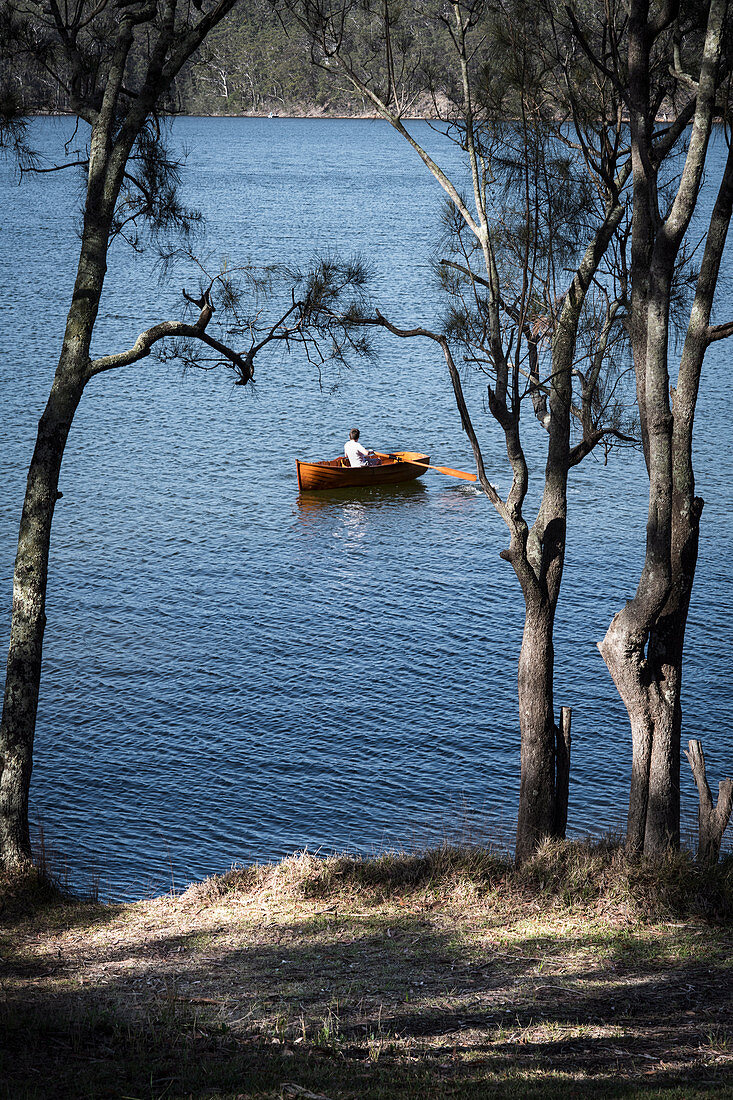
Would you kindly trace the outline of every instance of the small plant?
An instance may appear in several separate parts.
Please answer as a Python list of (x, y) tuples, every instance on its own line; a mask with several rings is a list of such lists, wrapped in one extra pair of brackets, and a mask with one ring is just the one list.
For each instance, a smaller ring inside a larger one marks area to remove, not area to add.
[(707, 1031), (706, 1038), (708, 1046), (714, 1051), (724, 1053), (730, 1052), (733, 1047), (733, 1036), (728, 1028), (721, 1025), (715, 1025)]
[(330, 1049), (334, 1049), (341, 1043), (341, 1026), (338, 1001), (334, 1001), (328, 1008), (327, 1014), (323, 1019), (320, 1027), (317, 1032), (315, 1041), (317, 1046)]
[(274, 1025), (274, 1034), (282, 1043), (285, 1039), (288, 1027), (288, 1017), (282, 1013), (278, 1013), (275, 1018)]

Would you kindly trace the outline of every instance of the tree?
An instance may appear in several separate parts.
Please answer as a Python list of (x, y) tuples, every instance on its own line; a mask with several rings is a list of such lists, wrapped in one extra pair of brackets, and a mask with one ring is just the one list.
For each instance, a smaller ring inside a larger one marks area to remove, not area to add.
[[(400, 326), (379, 313), (375, 321), (400, 336), (431, 338), (443, 349), (461, 418), (474, 450), (480, 486), (509, 530), (509, 547), (501, 553), (515, 571), (525, 600), (525, 622), (518, 675), (521, 770), (516, 855), (521, 862), (547, 836), (564, 835), (567, 806), (567, 753), (569, 748), (554, 716), (554, 620), (562, 580), (567, 532), (567, 486), (570, 470), (600, 444), (624, 438), (615, 379), (607, 372), (625, 302), (625, 272), (616, 281), (603, 264), (624, 221), (623, 189), (630, 172), (618, 89), (610, 78), (579, 82), (577, 70), (593, 71), (581, 50), (573, 48), (572, 27), (559, 25), (550, 5), (539, 13), (535, 4), (455, 0), (440, 7), (438, 19), (452, 52), (416, 77), (421, 61), (411, 30), (423, 11), (386, 2), (330, 4), (328, 0), (284, 0), (311, 38), (313, 62), (347, 80), (415, 151), (447, 195), (445, 226), (449, 252), (438, 265), (451, 305), (442, 331)], [(456, 350), (488, 377), (488, 410), (503, 433), (512, 481), (505, 499), (489, 480), (455, 356)], [(434, 111), (462, 154), (467, 181), (450, 173), (406, 127), (402, 118), (421, 79), (431, 88)], [(521, 415), (529, 404), (547, 436), (541, 500), (533, 523), (524, 516), (530, 480)], [(594, 34), (594, 47), (603, 59), (614, 45)], [(578, 425), (578, 438), (573, 442), (571, 423)]]
[[(274, 342), (299, 342), (319, 356), (368, 351), (366, 342), (333, 317), (333, 305), (355, 293), (357, 300), (366, 275), (360, 263), (321, 263), (308, 273), (270, 271), (267, 282), (279, 275), (294, 287), (280, 316), (265, 322), (261, 313), (252, 318), (243, 317), (242, 297), (233, 272), (212, 272), (199, 264), (199, 292), (183, 294), (192, 317), (163, 321), (140, 334), (128, 349), (92, 359), (89, 351), (103, 293), (109, 248), (116, 239), (141, 247), (144, 225), (155, 233), (170, 230), (186, 233), (197, 219), (179, 203), (176, 187), (181, 166), (167, 153), (159, 113), (181, 68), (231, 9), (236, 0), (193, 0), (192, 5), (175, 0), (81, 0), (71, 7), (52, 0), (28, 0), (21, 6), (9, 4), (0, 13), (4, 52), (19, 80), (7, 79), (3, 89), (0, 134), (3, 146), (17, 154), (23, 171), (82, 170), (86, 183), (78, 266), (62, 347), (29, 469), (15, 567), (11, 632), (0, 736), (0, 867), (10, 871), (30, 864), (28, 800), (41, 670), (49, 548), (60, 469), (71, 424), (87, 385), (100, 373), (141, 362), (166, 342), (184, 362), (208, 366), (223, 363), (232, 368), (240, 385), (253, 379), (255, 355)], [(80, 127), (89, 129), (86, 149), (49, 168), (39, 165), (28, 143), (24, 117), (39, 88), (35, 76), (53, 80), (68, 99)], [(213, 320), (216, 309), (226, 312), (228, 326), (219, 333)], [(251, 288), (263, 289), (264, 283), (255, 273), (242, 271)], [(239, 351), (231, 341), (245, 339)], [(168, 250), (169, 262), (181, 253)]]
[[(731, 75), (731, 13), (725, 0), (715, 0), (708, 6), (671, 2), (652, 6), (645, 0), (633, 0), (628, 14), (609, 7), (608, 33), (617, 44), (611, 70), (629, 116), (633, 167), (633, 228), (631, 240), (631, 312), (629, 325), (645, 461), (649, 477), (649, 507), (646, 531), (646, 555), (635, 595), (616, 615), (599, 647), (629, 714), (632, 736), (632, 770), (627, 839), (628, 851), (656, 855), (680, 843), (680, 756), (682, 721), (681, 695), (685, 630), (697, 559), (702, 499), (695, 494), (692, 444), (695, 412), (705, 353), (712, 342), (733, 335), (733, 323), (711, 324), (712, 308), (733, 205), (733, 147), (730, 141), (727, 105)], [(671, 383), (676, 271), (683, 258), (701, 188), (716, 114), (724, 117), (728, 151), (693, 288), (675, 384)], [(579, 38), (590, 58), (594, 53), (579, 31)], [(669, 161), (684, 154), (682, 169)], [(657, 120), (662, 109), (668, 121), (660, 126)]]

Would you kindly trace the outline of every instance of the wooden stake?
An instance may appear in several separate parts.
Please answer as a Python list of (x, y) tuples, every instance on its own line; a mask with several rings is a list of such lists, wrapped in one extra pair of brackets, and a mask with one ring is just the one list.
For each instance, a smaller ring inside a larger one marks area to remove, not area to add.
[(685, 755), (688, 759), (699, 794), (698, 823), (698, 841), (697, 860), (701, 863), (717, 863), (723, 836), (729, 821), (733, 807), (733, 780), (729, 778), (720, 781), (717, 803), (714, 807), (711, 790), (707, 781), (704, 755), (701, 742), (697, 740), (690, 740)]
[(568, 811), (571, 739), (571, 724), (572, 710), (568, 707), (562, 707), (560, 713), (560, 721), (556, 729), (556, 767), (554, 836), (564, 838), (566, 834)]

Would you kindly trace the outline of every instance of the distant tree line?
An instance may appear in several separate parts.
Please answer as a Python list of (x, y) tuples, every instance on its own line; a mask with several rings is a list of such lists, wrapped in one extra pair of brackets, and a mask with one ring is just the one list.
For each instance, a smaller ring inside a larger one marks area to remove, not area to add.
[[(312, 64), (312, 43), (308, 35), (286, 9), (276, 15), (269, 0), (252, 0), (245, 4), (237, 4), (226, 19), (214, 29), (171, 84), (162, 107), (164, 112), (197, 115), (287, 114), (375, 115), (374, 104), (355, 90), (331, 79), (327, 67)], [(23, 84), (23, 99), (28, 108), (37, 112), (74, 113), (70, 83), (43, 63), (54, 33), (40, 18), (29, 32), (27, 68), (8, 77)], [(408, 114), (434, 115), (430, 90), (448, 45), (443, 30), (428, 19), (414, 21), (409, 33), (412, 54), (419, 53), (420, 63), (411, 74), (410, 101), (404, 105)], [(375, 43), (360, 39), (357, 45), (361, 66), (381, 82), (385, 59)]]

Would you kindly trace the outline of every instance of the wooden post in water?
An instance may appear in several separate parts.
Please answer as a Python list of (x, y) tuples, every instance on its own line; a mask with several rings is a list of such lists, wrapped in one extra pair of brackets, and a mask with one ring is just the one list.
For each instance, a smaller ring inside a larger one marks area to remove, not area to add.
[(560, 720), (556, 730), (555, 807), (554, 836), (558, 838), (564, 838), (566, 833), (568, 810), (571, 740), (571, 721), (572, 711), (570, 707), (562, 707), (560, 713)]

